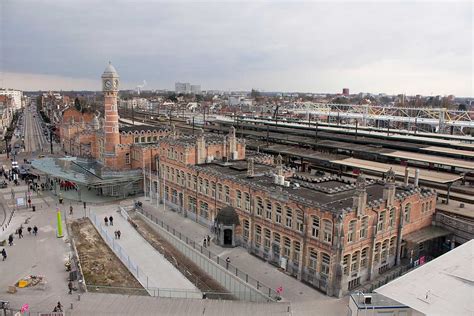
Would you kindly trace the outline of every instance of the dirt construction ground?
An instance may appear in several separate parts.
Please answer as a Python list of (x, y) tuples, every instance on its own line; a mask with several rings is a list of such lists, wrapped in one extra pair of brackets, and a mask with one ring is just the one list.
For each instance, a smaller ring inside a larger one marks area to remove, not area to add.
[[(120, 260), (105, 243), (89, 219), (79, 219), (74, 221), (70, 224), (72, 233), (78, 253), (80, 262), (88, 290), (92, 292), (113, 293), (141, 295), (148, 295), (141, 285), (122, 263)], [(104, 288), (100, 286), (109, 287)]]
[(139, 215), (135, 213), (130, 213), (132, 225), (142, 237), (146, 240), (158, 251), (201, 291), (207, 293), (207, 298), (235, 299), (229, 295), (222, 295), (212, 294), (208, 292), (228, 293), (228, 291), (224, 288), (199, 267), (180, 252), (157, 232)]

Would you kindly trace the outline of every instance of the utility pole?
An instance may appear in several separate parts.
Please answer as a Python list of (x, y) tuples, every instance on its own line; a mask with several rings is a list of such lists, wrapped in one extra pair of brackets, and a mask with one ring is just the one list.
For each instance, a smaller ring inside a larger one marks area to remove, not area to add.
[(53, 153), (53, 140), (52, 129), (49, 130), (50, 142), (50, 151), (52, 155)]

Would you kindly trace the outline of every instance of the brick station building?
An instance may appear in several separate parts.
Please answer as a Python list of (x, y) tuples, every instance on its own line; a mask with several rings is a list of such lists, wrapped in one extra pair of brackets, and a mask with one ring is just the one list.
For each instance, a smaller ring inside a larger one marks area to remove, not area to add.
[[(129, 183), (126, 172), (133, 171), (143, 189), (157, 202), (165, 203), (181, 214), (209, 227), (216, 243), (229, 247), (240, 246), (259, 257), (280, 267), (300, 280), (332, 296), (340, 296), (375, 279), (379, 275), (405, 263), (423, 259), (425, 255), (436, 251), (446, 231), (432, 225), (436, 199), (434, 191), (418, 187), (396, 185), (394, 172), (388, 170), (384, 181), (367, 181), (360, 175), (356, 181), (337, 178), (333, 176), (317, 177), (307, 173), (299, 173), (283, 165), (281, 155), (274, 160), (272, 156), (246, 151), (245, 140), (237, 138), (233, 126), (227, 135), (206, 134), (201, 130), (195, 135), (178, 135), (173, 128), (119, 127), (117, 109), (118, 75), (110, 64), (102, 76), (105, 99), (105, 116), (101, 123), (96, 115), (79, 116), (70, 109), (65, 112), (61, 129), (62, 144), (71, 154), (90, 157), (107, 170), (124, 174), (122, 178)], [(121, 190), (114, 188), (107, 192), (112, 195)]]
[[(152, 170), (159, 166), (159, 173), (153, 172), (147, 179), (148, 183), (153, 182), (151, 195), (159, 193), (160, 199), (181, 214), (209, 227), (214, 234), (214, 241), (224, 246), (241, 246), (257, 256), (282, 268), (299, 279), (332, 296), (340, 296), (374, 279), (379, 275), (409, 260), (413, 261), (436, 248), (439, 239), (446, 234), (432, 226), (436, 197), (434, 191), (417, 187), (396, 185), (394, 172), (389, 169), (385, 181), (367, 181), (360, 175), (356, 181), (344, 180), (333, 177), (316, 177), (306, 173), (299, 173), (284, 167), (280, 155), (276, 160), (260, 154), (246, 157), (245, 142), (235, 137), (235, 129), (231, 128), (227, 136), (200, 133), (196, 136), (168, 137), (156, 142), (157, 152)], [(420, 232), (425, 237), (416, 239)], [(222, 217), (228, 222), (219, 222)]]

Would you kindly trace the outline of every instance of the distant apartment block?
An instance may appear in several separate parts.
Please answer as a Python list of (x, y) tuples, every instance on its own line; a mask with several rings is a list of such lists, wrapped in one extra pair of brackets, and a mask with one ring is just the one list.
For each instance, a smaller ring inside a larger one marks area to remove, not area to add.
[(199, 85), (191, 85), (190, 83), (186, 83), (176, 82), (175, 85), (175, 92), (178, 94), (189, 94), (191, 93), (196, 94), (200, 94), (201, 92), (201, 86)]
[(191, 93), (196, 94), (200, 94), (201, 92), (201, 86), (199, 85), (191, 85)]
[(349, 92), (349, 88), (343, 88), (342, 93), (344, 96), (348, 96), (350, 93)]

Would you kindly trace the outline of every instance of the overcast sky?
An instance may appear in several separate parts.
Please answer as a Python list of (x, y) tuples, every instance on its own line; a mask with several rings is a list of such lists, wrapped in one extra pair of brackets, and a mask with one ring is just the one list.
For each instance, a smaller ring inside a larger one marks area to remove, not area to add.
[(411, 94), (473, 96), (473, 11), (472, 2), (317, 2), (221, 2), (99, 1), (40, 1), (0, 0), (0, 19), (1, 69), (0, 86), (27, 90), (38, 89), (100, 89), (100, 75), (110, 59), (121, 76), (122, 88), (133, 88), (146, 79), (148, 89), (173, 89), (176, 81), (201, 84), (202, 89), (284, 91), (319, 92), (340, 92), (343, 87), (350, 88), (351, 93), (364, 92), (396, 94), (401, 93)]

